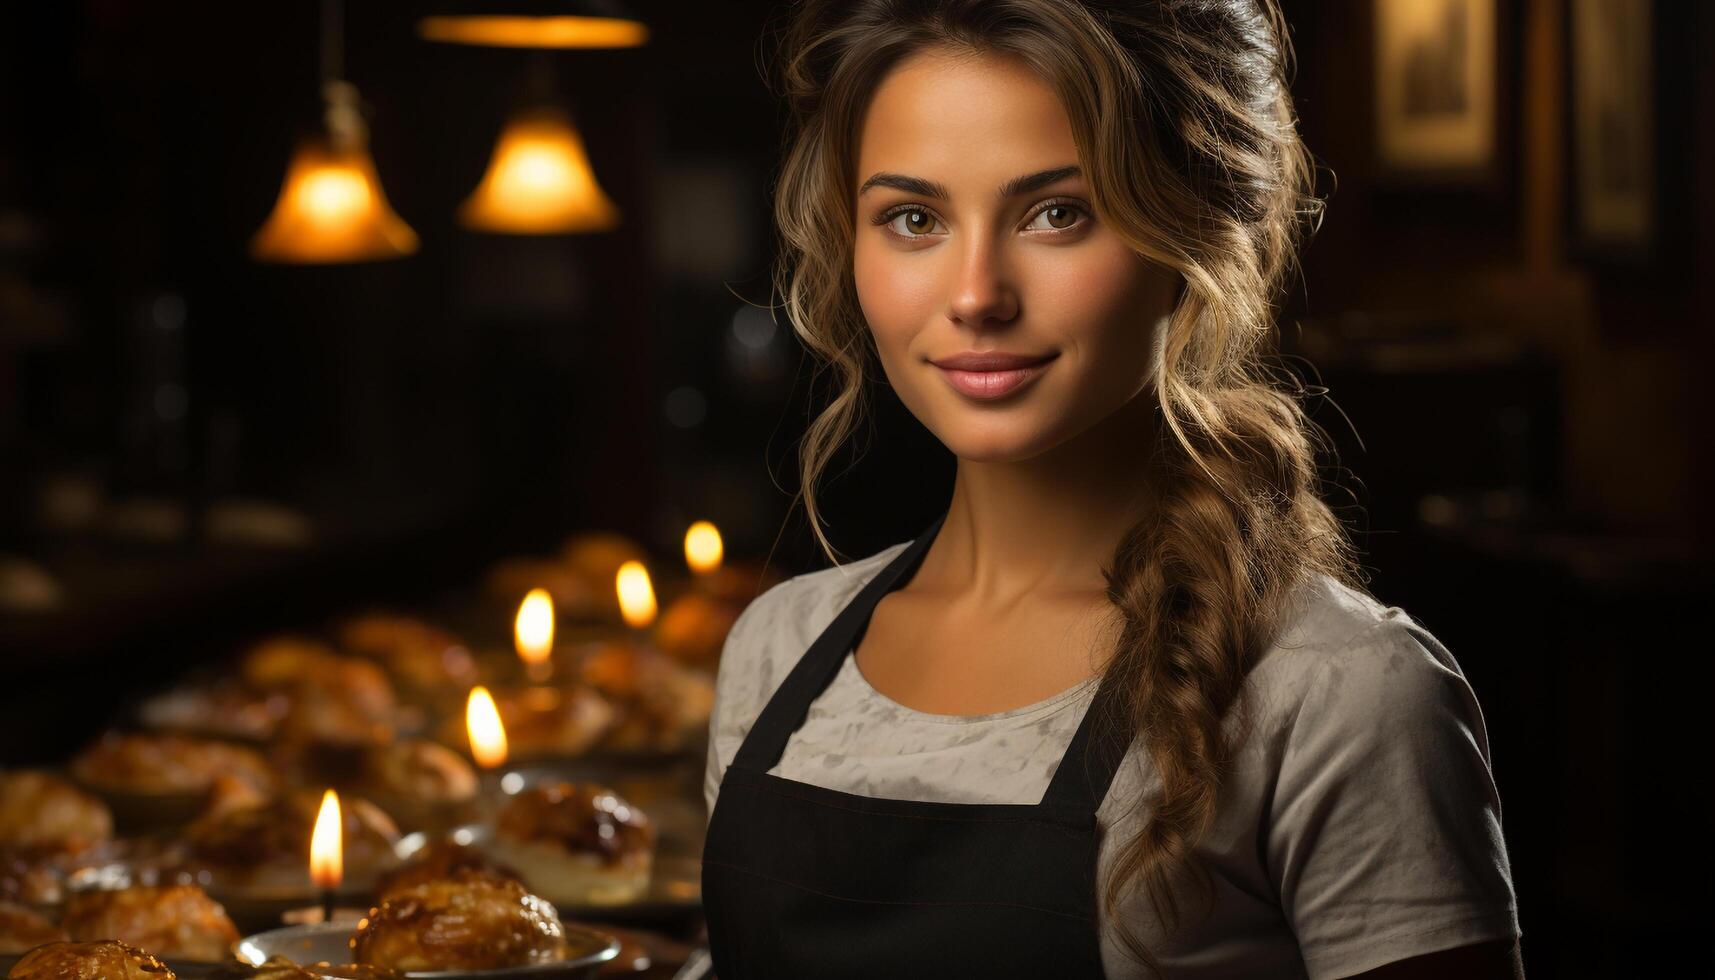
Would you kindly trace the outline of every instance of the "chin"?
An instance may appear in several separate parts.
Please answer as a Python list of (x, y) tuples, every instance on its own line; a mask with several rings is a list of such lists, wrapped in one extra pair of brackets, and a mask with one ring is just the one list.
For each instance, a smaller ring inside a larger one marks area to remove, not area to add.
[(1014, 463), (1026, 461), (1049, 451), (1061, 442), (1059, 427), (1046, 423), (1037, 412), (1027, 410), (997, 411), (991, 408), (957, 408), (939, 415), (927, 427), (948, 450), (962, 460), (984, 463)]

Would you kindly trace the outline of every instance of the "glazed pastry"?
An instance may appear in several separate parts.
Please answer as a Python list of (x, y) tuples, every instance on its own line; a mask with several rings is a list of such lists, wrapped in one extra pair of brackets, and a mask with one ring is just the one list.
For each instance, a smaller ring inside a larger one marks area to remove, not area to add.
[(113, 834), (113, 817), (106, 804), (63, 778), (45, 772), (30, 770), (0, 771), (0, 846), (66, 853), (74, 853), (110, 839)]
[(22, 956), (7, 975), (13, 980), (175, 980), (175, 974), (153, 955), (123, 942), (109, 940), (98, 942), (56, 942), (37, 947)]
[[(583, 754), (600, 741), (616, 719), (616, 709), (600, 694), (587, 687), (553, 688), (543, 687), (493, 692), (514, 760), (548, 756), (574, 756)], [(446, 717), (437, 734), (441, 741), (464, 752), (469, 752), (468, 732), (462, 715)]]
[(284, 740), (350, 746), (369, 746), (385, 744), (392, 739), (396, 707), (393, 691), (385, 674), (377, 665), (357, 658), (335, 657), (323, 662), (315, 672), (297, 682), (290, 690), (291, 706), (278, 734)]
[(523, 882), (523, 876), (511, 867), (495, 859), (479, 848), (444, 838), (432, 841), (415, 854), (408, 863), (385, 876), (378, 887), (377, 893), (383, 900), (394, 893), (411, 889), (433, 880), (474, 875)]
[(634, 901), (648, 889), (657, 833), (644, 813), (609, 789), (596, 783), (554, 782), (529, 786), (508, 800), (497, 815), (493, 851), (497, 857), (525, 870), (526, 880), (538, 891), (566, 904), (613, 904)]
[(208, 685), (177, 688), (150, 698), (141, 705), (139, 715), (144, 726), (157, 730), (264, 742), (273, 735), (288, 709), (289, 703), (284, 694), (255, 691), (239, 683), (228, 681)]
[(59, 859), (62, 855), (56, 851), (45, 851), (36, 847), (0, 847), (0, 900), (38, 906), (59, 904), (63, 896), (65, 875)]
[(683, 663), (711, 668), (718, 663), (727, 635), (743, 608), (742, 604), (726, 601), (700, 591), (692, 591), (684, 594), (669, 603), (656, 622), (653, 635), (656, 645), (664, 652)]
[(47, 943), (65, 941), (68, 937), (65, 931), (41, 914), (27, 907), (6, 901), (0, 901), (0, 955), (16, 955)]
[(358, 616), (344, 623), (337, 634), (341, 646), (351, 653), (377, 660), (407, 689), (426, 695), (449, 691), (462, 695), (478, 680), (476, 664), (469, 650), (458, 638), (443, 630), (407, 616), (378, 612)]
[(382, 795), (399, 797), (422, 803), (457, 803), (472, 800), (478, 791), (478, 778), (470, 763), (444, 745), (420, 740), (408, 740), (374, 750), (369, 757), (369, 774)]
[(451, 879), (434, 880), (389, 894), (360, 924), (351, 942), (356, 963), (400, 972), (489, 970), (554, 962), (565, 957), (564, 929), (554, 906), (514, 881), (473, 874)]
[(137, 886), (111, 891), (75, 892), (68, 897), (61, 923), (73, 940), (117, 939), (150, 950), (158, 955), (205, 962), (219, 962), (227, 959), (240, 934), (222, 906), (195, 884)]
[(471, 763), (448, 747), (435, 742), (410, 740), (371, 750), (365, 764), (365, 791), (406, 829), (443, 829), (476, 818), (475, 804), (479, 783)]
[(619, 719), (605, 735), (602, 744), (610, 749), (670, 751), (680, 750), (705, 734), (712, 712), (714, 692), (713, 682), (706, 672), (680, 665), (658, 651), (630, 643), (606, 643), (587, 651), (580, 665), (581, 678), (619, 707)]
[[(222, 886), (262, 886), (309, 887), (306, 851), (321, 800), (319, 792), (296, 792), (262, 805), (206, 814), (188, 827), (185, 834), (194, 866), (211, 872)], [(397, 863), (394, 849), (400, 835), (392, 818), (365, 799), (341, 796), (343, 859), (347, 882), (365, 883)]]
[(279, 635), (259, 641), (246, 652), (241, 663), (241, 675), (246, 684), (256, 690), (276, 690), (289, 689), (315, 677), (328, 660), (336, 658), (337, 654), (331, 647), (313, 638), (295, 635)]
[(486, 588), (492, 599), (505, 608), (513, 610), (532, 589), (541, 588), (548, 592), (558, 613), (572, 619), (605, 618), (610, 610), (617, 615), (617, 597), (608, 598), (613, 591), (611, 584), (605, 590), (592, 587), (573, 570), (554, 560), (518, 557), (506, 559), (493, 566), (486, 577)]
[(108, 734), (79, 754), (70, 764), (70, 771), (79, 781), (97, 790), (113, 793), (152, 794), (206, 794), (218, 776), (229, 776), (246, 782), (263, 792), (271, 791), (275, 780), (264, 758), (255, 750), (227, 743), (172, 734)]

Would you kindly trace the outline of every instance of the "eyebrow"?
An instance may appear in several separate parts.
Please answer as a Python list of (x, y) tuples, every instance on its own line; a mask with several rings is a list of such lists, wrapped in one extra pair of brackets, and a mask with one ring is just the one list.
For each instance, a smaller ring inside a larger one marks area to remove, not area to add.
[[(857, 192), (859, 197), (873, 187), (889, 187), (913, 194), (944, 200), (952, 196), (944, 185), (922, 178), (887, 172), (878, 172), (867, 179)], [(1065, 178), (1081, 175), (1081, 170), (1077, 165), (1049, 169), (1013, 178), (1002, 185), (998, 190), (997, 197), (1002, 199), (1039, 190)]]

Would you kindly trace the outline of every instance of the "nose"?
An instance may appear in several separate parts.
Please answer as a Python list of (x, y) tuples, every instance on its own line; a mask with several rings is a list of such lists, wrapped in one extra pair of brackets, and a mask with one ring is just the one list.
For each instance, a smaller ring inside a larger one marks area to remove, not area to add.
[(972, 236), (972, 244), (962, 258), (957, 280), (949, 302), (948, 317), (955, 323), (975, 329), (1000, 325), (1011, 321), (1018, 315), (1019, 297), (1003, 266), (999, 246), (981, 236)]

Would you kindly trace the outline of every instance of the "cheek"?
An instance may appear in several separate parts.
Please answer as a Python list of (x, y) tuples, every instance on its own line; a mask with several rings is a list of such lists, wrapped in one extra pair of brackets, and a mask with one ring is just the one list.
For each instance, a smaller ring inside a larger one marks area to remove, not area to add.
[(1115, 375), (1116, 382), (1139, 376), (1146, 369), (1154, 317), (1165, 311), (1166, 298), (1161, 276), (1141, 257), (1122, 244), (1093, 243), (1090, 250), (1044, 269), (1040, 280), (1039, 301), (1052, 303), (1053, 312), (1043, 314), (1059, 325), (1068, 342), (1079, 349), (1086, 371)]
[(919, 253), (898, 253), (879, 247), (860, 244), (854, 254), (854, 284), (861, 311), (875, 336), (878, 349), (885, 359), (903, 357), (914, 337), (940, 312), (938, 281), (932, 260)]

